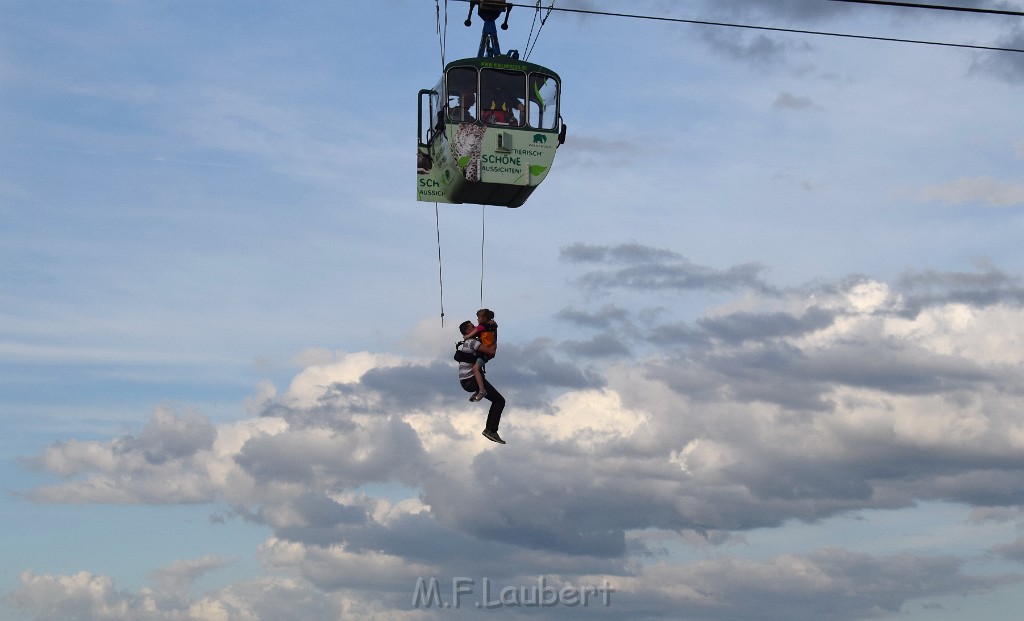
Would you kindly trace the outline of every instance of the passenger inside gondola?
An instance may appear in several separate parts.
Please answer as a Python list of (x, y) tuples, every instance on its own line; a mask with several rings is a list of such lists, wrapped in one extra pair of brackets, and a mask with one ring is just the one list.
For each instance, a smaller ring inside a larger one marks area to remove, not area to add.
[(457, 68), (449, 71), (447, 78), (448, 108), (448, 119), (455, 123), (470, 123), (475, 122), (476, 118), (474, 113), (475, 109), (477, 84), (477, 71), (473, 68)]
[(485, 69), (481, 73), (481, 119), (484, 123), (491, 124), (519, 126), (525, 123), (525, 107), (522, 101), (525, 94), (525, 75), (521, 72)]
[(471, 123), (476, 120), (473, 113), (475, 104), (476, 94), (473, 90), (464, 91), (449, 99), (454, 99), (453, 104), (449, 108), (449, 118), (452, 122), (463, 123)]

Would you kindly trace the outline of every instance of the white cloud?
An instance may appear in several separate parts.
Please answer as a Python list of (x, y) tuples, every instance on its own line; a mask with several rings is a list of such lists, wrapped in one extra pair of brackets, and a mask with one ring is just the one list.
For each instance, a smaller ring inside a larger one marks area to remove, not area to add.
[[(275, 435), (285, 431), (288, 424), (279, 419), (263, 417), (215, 427), (199, 414), (192, 413), (181, 417), (166, 408), (158, 408), (137, 438), (129, 435), (107, 442), (84, 442), (73, 440), (50, 446), (32, 463), (67, 478), (66, 482), (53, 486), (43, 486), (33, 491), (30, 497), (40, 502), (87, 503), (149, 503), (204, 502), (219, 499), (231, 502), (248, 500), (253, 490), (253, 480), (235, 461), (241, 448), (251, 439)], [(181, 441), (180, 430), (204, 429), (215, 434), (200, 445), (189, 446)], [(176, 447), (178, 454), (169, 455), (152, 450), (169, 446)]]
[(851, 553), (837, 548), (825, 548), (805, 556), (785, 555), (762, 561), (720, 557), (683, 566), (659, 565), (648, 568), (642, 575), (616, 581), (626, 597), (649, 602), (656, 601), (685, 618), (726, 618), (723, 609), (734, 618), (757, 620), (804, 618), (807, 601), (828, 601), (816, 613), (818, 619), (858, 619), (899, 612), (906, 600), (946, 593), (952, 585), (979, 593), (995, 585), (1017, 582), (1010, 576), (971, 578), (961, 574), (961, 563), (952, 558), (920, 556), (907, 554), (879, 557)]
[(401, 365), (404, 361), (396, 356), (385, 354), (373, 354), (366, 352), (351, 353), (341, 352), (332, 353), (319, 351), (304, 354), (299, 360), (312, 358), (316, 362), (308, 366), (293, 379), (283, 400), (293, 407), (312, 407), (318, 400), (326, 395), (330, 386), (335, 383), (348, 384), (356, 382), (370, 369), (391, 367)]
[(20, 578), (20, 584), (8, 595), (8, 602), (31, 613), (37, 621), (99, 620), (112, 621), (256, 621), (262, 619), (340, 619), (346, 602), (343, 597), (319, 592), (303, 582), (292, 579), (270, 578), (235, 584), (218, 592), (195, 598), (175, 597), (151, 588), (144, 588), (135, 593), (117, 589), (113, 578), (82, 572), (72, 575), (37, 574), (25, 571)]
[(352, 552), (342, 545), (324, 546), (310, 546), (273, 538), (261, 546), (260, 552), (263, 562), (276, 570), (287, 570), (296, 572), (320, 588), (330, 591), (344, 588), (350, 590), (371, 590), (376, 589), (389, 590), (396, 584), (414, 585), (417, 577), (438, 574), (438, 568), (431, 564), (416, 563), (395, 555), (372, 551)]
[(157, 590), (164, 594), (180, 598), (187, 597), (190, 589), (196, 579), (208, 572), (222, 568), (229, 564), (228, 560), (213, 556), (206, 556), (198, 559), (179, 560), (166, 567), (155, 570), (150, 576), (156, 585)]
[(631, 436), (648, 423), (649, 414), (641, 410), (635, 410), (623, 405), (621, 397), (615, 390), (603, 389), (574, 391), (558, 397), (552, 404), (552, 413), (548, 414), (535, 411), (524, 411), (513, 424), (524, 433), (551, 442), (568, 442), (578, 447), (597, 451), (601, 445)]

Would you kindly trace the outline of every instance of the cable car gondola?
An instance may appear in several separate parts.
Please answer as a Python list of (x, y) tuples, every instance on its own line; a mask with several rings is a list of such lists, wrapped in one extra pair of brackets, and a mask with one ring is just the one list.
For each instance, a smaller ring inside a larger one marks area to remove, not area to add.
[(484, 22), (478, 56), (449, 62), (434, 88), (419, 91), (418, 151), (417, 158), (417, 200), (442, 203), (467, 203), (513, 207), (520, 207), (549, 173), (558, 146), (565, 141), (565, 128), (560, 115), (560, 78), (553, 70), (520, 59), (516, 50), (501, 54), (495, 21), (505, 14), (501, 29), (506, 29), (511, 6), (504, 0), (479, 0), (470, 3), (470, 16), (464, 24), (470, 25), (474, 6)]

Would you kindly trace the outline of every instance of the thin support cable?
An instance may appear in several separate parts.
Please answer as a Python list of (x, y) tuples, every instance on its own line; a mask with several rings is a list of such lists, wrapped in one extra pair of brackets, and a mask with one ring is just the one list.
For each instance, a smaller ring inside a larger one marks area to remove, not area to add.
[[(555, 0), (551, 0), (550, 4), (545, 15), (541, 18), (537, 33), (533, 40), (532, 44), (529, 48), (524, 58), (528, 60), (540, 36), (541, 31), (554, 8)], [(540, 0), (538, 1), (537, 11), (539, 16), (540, 8)]]
[(481, 205), (481, 261), (480, 284), (480, 307), (483, 308), (484, 288), (484, 255), (486, 232), (485, 205)]
[(439, 212), (438, 203), (435, 201), (435, 216), (438, 254), (438, 269), (439, 277), (440, 299), (440, 309), (441, 327), (444, 328), (444, 317), (443, 278), (442, 266), (441, 249), (440, 229), (439, 224)]
[(435, 0), (436, 22), (436, 28), (439, 42), (442, 71), (444, 70), (446, 55), (446, 38), (448, 18), (448, 0), (444, 0), (443, 28), (442, 25), (442, 12), (440, 0)]
[[(437, 20), (437, 32), (439, 39), (441, 67), (443, 73), (445, 65), (447, 22), (447, 18), (448, 0), (444, 0), (444, 7), (443, 28), (442, 23), (440, 0), (435, 0), (435, 4)], [(439, 210), (438, 203), (435, 201), (435, 222), (438, 256), (439, 289), (440, 297), (440, 311), (441, 327), (444, 328), (444, 317), (443, 270), (441, 247), (439, 216)]]
[(527, 40), (525, 45), (523, 49), (527, 51), (530, 49), (534, 31), (541, 9), (541, 0), (536, 0), (536, 5), (534, 14)]

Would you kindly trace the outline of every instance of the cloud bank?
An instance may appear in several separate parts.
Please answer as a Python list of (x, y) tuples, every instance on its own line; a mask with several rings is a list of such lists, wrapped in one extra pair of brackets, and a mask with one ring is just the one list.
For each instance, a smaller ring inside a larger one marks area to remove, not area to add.
[[(250, 418), (216, 424), (201, 413), (159, 408), (139, 432), (98, 442), (69, 439), (26, 461), (58, 479), (30, 492), (35, 503), (211, 504), (227, 515), (265, 525), (274, 533), (258, 551), (268, 576), (200, 595), (193, 593), (195, 578), (230, 562), (213, 555), (154, 570), (151, 586), (134, 593), (119, 590), (108, 576), (25, 573), (6, 600), (40, 619), (436, 619), (477, 612), (414, 605), (416, 580), (434, 577), (444, 586), (461, 576), (508, 585), (534, 584), (541, 575), (554, 587), (607, 584), (615, 588), (609, 606), (593, 605), (584, 613), (626, 618), (850, 620), (898, 612), (911, 599), (982, 592), (1021, 580), (1024, 572), (969, 572), (969, 557), (895, 550), (879, 556), (837, 546), (768, 558), (745, 558), (734, 549), (748, 532), (871, 510), (901, 509), (926, 500), (967, 504), (983, 519), (1024, 520), (1024, 420), (1024, 279), (987, 265), (966, 273), (910, 273), (892, 284), (860, 276), (788, 289), (770, 283), (762, 266), (709, 267), (694, 264), (673, 251), (632, 244), (601, 246), (578, 244), (563, 248), (562, 261), (578, 269), (579, 302), (557, 315), (570, 337), (502, 344), (490, 377), (510, 401), (501, 428), (509, 444), (500, 448), (482, 439), (483, 409), (467, 403), (445, 351), (428, 361), (372, 352), (339, 352), (314, 358), (280, 394), (263, 385)], [(685, 297), (731, 296), (692, 320), (663, 307), (665, 295)], [(1022, 561), (1020, 540), (977, 553), (1013, 564)], [(668, 544), (715, 551), (696, 562), (680, 563), (665, 552)], [(629, 305), (588, 306), (590, 296), (616, 290), (630, 291)], [(382, 485), (406, 492), (390, 499), (367, 490)], [(517, 618), (537, 613), (527, 606), (505, 611)], [(583, 614), (583, 607), (563, 607), (559, 615)]]

